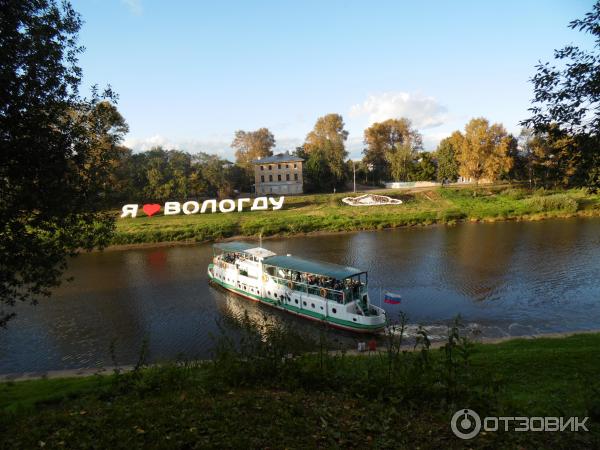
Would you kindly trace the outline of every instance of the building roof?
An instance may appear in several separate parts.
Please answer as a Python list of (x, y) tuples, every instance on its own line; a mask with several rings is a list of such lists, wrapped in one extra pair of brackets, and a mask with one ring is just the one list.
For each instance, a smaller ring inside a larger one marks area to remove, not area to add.
[(292, 256), (277, 255), (269, 257), (264, 260), (263, 264), (305, 273), (316, 274), (325, 276), (340, 280), (366, 272), (356, 268), (318, 261), (312, 260), (308, 260)]
[(258, 159), (252, 161), (253, 164), (275, 163), (288, 162), (295, 162), (293, 161), (301, 162), (305, 160), (297, 156), (286, 153), (281, 153), (276, 155), (275, 155)]

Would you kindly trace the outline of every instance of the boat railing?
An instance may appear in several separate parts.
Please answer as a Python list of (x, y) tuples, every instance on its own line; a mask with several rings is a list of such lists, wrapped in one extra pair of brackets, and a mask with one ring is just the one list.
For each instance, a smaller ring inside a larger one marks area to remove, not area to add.
[(224, 268), (233, 268), (235, 267), (235, 263), (230, 263), (226, 261), (219, 257), (214, 257), (213, 260), (213, 264), (216, 266)]
[(316, 285), (312, 285), (307, 283), (295, 281), (275, 276), (269, 276), (278, 284), (287, 286), (289, 289), (309, 294), (316, 295), (341, 304), (344, 304), (347, 298), (347, 294), (343, 291), (337, 290)]

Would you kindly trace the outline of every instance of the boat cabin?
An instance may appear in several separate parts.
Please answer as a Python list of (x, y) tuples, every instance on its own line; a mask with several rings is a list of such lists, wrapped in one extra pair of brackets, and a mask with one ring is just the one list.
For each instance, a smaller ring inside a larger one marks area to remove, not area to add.
[(277, 283), (287, 285), (289, 289), (319, 296), (343, 304), (356, 300), (360, 300), (366, 303), (368, 276), (367, 272), (351, 267), (300, 258), (291, 255), (283, 256), (276, 255), (266, 258), (263, 262), (263, 272), (272, 278)]

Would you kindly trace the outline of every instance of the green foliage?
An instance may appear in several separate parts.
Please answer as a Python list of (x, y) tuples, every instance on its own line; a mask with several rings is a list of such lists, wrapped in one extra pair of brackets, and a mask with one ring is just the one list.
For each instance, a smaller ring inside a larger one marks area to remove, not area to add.
[(525, 204), (535, 212), (557, 211), (562, 211), (574, 213), (578, 210), (579, 206), (577, 200), (565, 194), (553, 194), (555, 195), (539, 196), (534, 196), (525, 200)]
[(59, 5), (53, 0), (3, 2), (0, 31), (0, 107), (2, 119), (0, 125), (0, 305), (0, 327), (14, 314), (3, 307), (49, 295), (53, 287), (59, 285), (69, 257), (81, 250), (108, 245), (114, 225), (114, 215), (104, 213), (110, 193), (112, 163), (118, 152), (117, 145), (127, 130), (127, 125), (114, 106), (115, 95), (109, 87), (101, 95), (95, 87), (89, 99), (81, 99), (77, 93), (82, 75), (76, 59), (82, 50), (76, 42), (82, 20), (67, 1)]
[(424, 328), (418, 328), (416, 339), (410, 341), (405, 332), (406, 316), (390, 324), (380, 352), (356, 355), (332, 349), (331, 339), (325, 328), (318, 339), (302, 349), (292, 342), (304, 340), (293, 332), (286, 338), (273, 322), (240, 323), (242, 339), (222, 344), (215, 360), (200, 362), (182, 360), (163, 365), (138, 368), (130, 372), (83, 378), (52, 379), (0, 384), (0, 426), (4, 448), (117, 448), (180, 447), (252, 448), (361, 447), (367, 442), (379, 448), (462, 447), (465, 442), (453, 437), (449, 425), (452, 414), (460, 408), (469, 407), (483, 416), (588, 416), (589, 433), (483, 433), (469, 442), (469, 448), (597, 448), (600, 443), (597, 411), (600, 334), (577, 335), (565, 338), (516, 340), (492, 345), (475, 344), (465, 336), (459, 322), (450, 325), (446, 342), (436, 350)]
[(331, 191), (335, 188), (343, 186), (348, 176), (345, 161), (347, 154), (345, 143), (349, 133), (344, 129), (344, 124), (342, 116), (338, 114), (327, 114), (317, 120), (313, 129), (307, 136), (304, 145), (297, 150), (298, 155), (308, 161), (304, 166), (304, 172), (308, 182), (308, 189), (317, 192)]
[(598, 75), (600, 71), (600, 1), (596, 1), (590, 12), (582, 19), (578, 19), (569, 23), (569, 28), (590, 34), (595, 44), (587, 49), (580, 48), (571, 44), (553, 52), (557, 66), (546, 62), (536, 66), (537, 71), (532, 80), (534, 91), (533, 106), (529, 109), (533, 116), (521, 122), (541, 134), (558, 132), (571, 138), (573, 142), (570, 148), (563, 149), (562, 164), (548, 163), (554, 169), (559, 169), (554, 179), (570, 186), (587, 186), (596, 191), (600, 186), (600, 158), (598, 150), (600, 143), (600, 79)]
[(409, 180), (410, 168), (408, 164), (403, 163), (403, 155), (409, 152), (410, 156), (406, 158), (412, 164), (413, 157), (422, 147), (422, 135), (412, 127), (410, 120), (403, 118), (391, 119), (381, 122), (375, 123), (364, 131), (364, 141), (367, 147), (363, 151), (363, 163), (369, 168), (372, 175), (373, 184), (389, 181), (391, 175), (395, 181)]
[(453, 138), (449, 137), (441, 141), (435, 153), (435, 156), (437, 160), (437, 180), (441, 182), (455, 182), (458, 178), (459, 174), (458, 169), (458, 162), (456, 158), (457, 149)]
[(429, 152), (421, 152), (418, 156), (414, 166), (412, 178), (413, 181), (434, 181), (436, 178), (436, 166), (433, 159), (433, 155)]

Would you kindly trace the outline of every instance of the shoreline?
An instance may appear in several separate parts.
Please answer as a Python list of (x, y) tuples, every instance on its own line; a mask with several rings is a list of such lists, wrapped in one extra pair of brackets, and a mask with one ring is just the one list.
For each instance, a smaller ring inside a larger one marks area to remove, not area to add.
[[(83, 377), (112, 375), (117, 369), (120, 373), (134, 371), (135, 365), (130, 365), (99, 367), (87, 367), (72, 369), (68, 369), (0, 374), (0, 383), (18, 382), (45, 379), (78, 378)], [(471, 341), (476, 344), (493, 345), (516, 340), (555, 339), (565, 338), (577, 335), (587, 335), (600, 333), (600, 329), (583, 330), (543, 333), (519, 336), (506, 336), (490, 338), (482, 337), (471, 338)], [(352, 356), (361, 356), (368, 355), (372, 353), (383, 353), (382, 346), (375, 352), (368, 352), (360, 353), (355, 349), (345, 350), (345, 354)], [(431, 349), (438, 349), (445, 345), (446, 340), (431, 342)], [(413, 351), (413, 345), (402, 345), (403, 350)], [(197, 360), (194, 362), (207, 362), (211, 360)], [(341, 350), (335, 350), (331, 353), (339, 353)], [(160, 364), (151, 364), (148, 366), (160, 365)]]
[[(536, 222), (555, 219), (561, 220), (579, 218), (595, 218), (600, 217), (600, 210), (582, 210), (574, 213), (569, 213), (561, 215), (555, 215), (544, 213), (511, 217), (494, 217), (479, 219), (470, 219), (456, 220), (452, 222), (442, 222), (442, 221), (430, 223), (425, 222), (407, 225), (403, 224), (397, 226), (377, 228), (377, 227), (359, 229), (333, 231), (323, 230), (319, 230), (308, 232), (284, 233), (279, 233), (263, 236), (263, 240), (282, 238), (320, 236), (355, 233), (360, 232), (374, 232), (388, 230), (414, 228), (421, 227), (425, 228), (443, 226), (454, 226), (462, 224), (474, 223), (483, 224), (502, 222)], [(258, 235), (245, 235), (241, 234), (219, 239), (211, 239), (202, 241), (190, 240), (183, 240), (119, 244), (110, 245), (101, 250), (97, 249), (90, 250), (90, 253), (94, 252), (109, 251), (121, 251), (141, 249), (198, 245), (241, 240), (248, 240), (252, 241), (260, 239)]]

